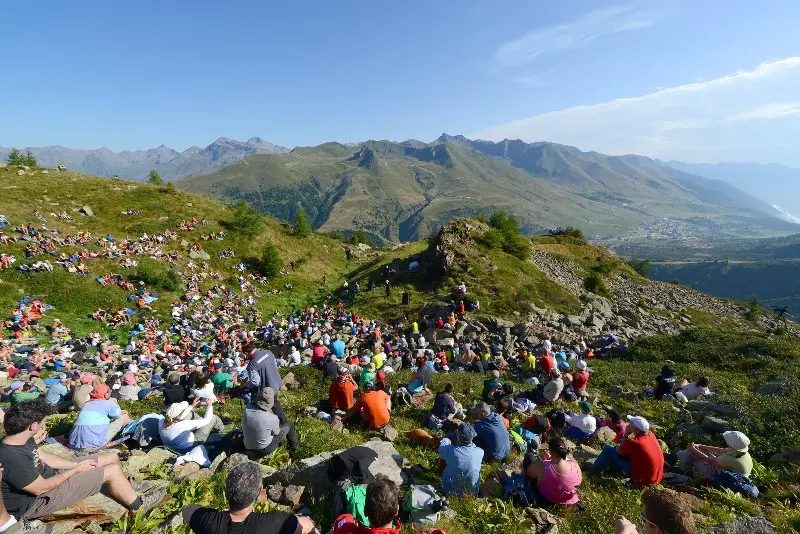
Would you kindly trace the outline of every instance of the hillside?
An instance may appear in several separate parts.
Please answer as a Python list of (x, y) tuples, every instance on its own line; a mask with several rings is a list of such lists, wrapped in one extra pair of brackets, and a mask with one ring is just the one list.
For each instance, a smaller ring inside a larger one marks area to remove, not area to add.
[[(214, 201), (169, 187), (36, 169), (0, 168), (0, 192), (6, 224), (0, 231), (16, 241), (0, 243), (0, 252), (18, 257), (11, 269), (0, 271), (0, 304), (7, 314), (23, 297), (39, 298), (55, 308), (45, 311), (41, 326), (48, 327), (57, 317), (79, 337), (97, 330), (108, 337), (108, 344), (126, 344), (132, 324), (114, 329), (86, 317), (96, 310), (135, 306), (117, 284), (104, 287), (95, 279), (111, 272), (160, 297), (151, 310), (137, 309), (131, 324), (147, 322), (165, 331), (198, 317), (191, 312), (172, 320), (171, 301), (197, 302), (195, 311), (219, 310), (220, 316), (247, 329), (264, 324), (277, 309), (302, 316), (304, 306), (338, 302), (389, 331), (407, 334), (410, 319), (416, 319), (430, 343), (447, 338), (485, 348), (495, 344), (505, 348), (509, 357), (522, 347), (537, 347), (545, 335), (568, 348), (583, 337), (593, 343), (608, 331), (635, 341), (625, 358), (595, 358), (589, 392), (599, 412), (602, 405), (648, 417), (664, 447), (684, 447), (690, 440), (720, 445), (719, 427), (740, 429), (751, 436), (753, 455), (759, 463), (753, 477), (764, 495), (757, 502), (703, 486), (668, 485), (693, 494), (692, 509), (703, 532), (720, 523), (744, 516), (764, 515), (786, 532), (799, 525), (796, 457), (800, 442), (791, 422), (800, 417), (800, 343), (796, 324), (783, 331), (768, 313), (746, 318), (743, 304), (710, 297), (687, 288), (644, 280), (614, 255), (573, 235), (525, 237), (503, 233), (495, 220), (454, 219), (432, 238), (384, 250), (350, 246), (318, 233), (301, 239), (287, 225), (268, 219), (253, 237), (235, 223), (234, 210)], [(512, 506), (502, 499), (497, 476), (504, 471), (518, 472), (522, 456), (515, 453), (506, 464), (484, 464), (479, 498), (450, 498), (451, 513), (442, 515), (436, 525), (451, 534), (538, 533), (555, 523), (562, 532), (585, 534), (611, 531), (615, 514), (638, 518), (640, 490), (611, 475), (592, 473), (587, 467), (604, 443), (595, 438), (572, 451), (584, 468), (580, 510), (554, 509), (551, 514)], [(192, 464), (171, 470), (176, 455), (159, 447), (146, 451), (132, 451), (122, 465), (136, 481), (167, 485), (173, 498), (151, 511), (126, 518), (114, 503), (102, 497), (99, 512), (82, 509), (57, 519), (62, 532), (78, 526), (92, 532), (124, 530), (130, 534), (186, 531), (177, 512), (189, 502), (222, 507), (224, 474), (240, 456), (219, 456), (209, 470)], [(309, 414), (329, 384), (319, 371), (302, 365), (282, 372), (289, 389), (279, 395), (289, 418), (296, 424), (301, 444), (292, 464), (284, 446), (260, 464), (268, 485), (280, 479), (307, 486), (304, 501), (321, 530), (329, 529), (333, 520), (322, 482), (306, 473), (322, 455), (369, 442), (376, 434), (353, 425), (345, 432)], [(395, 477), (440, 486), (438, 455), (414, 443), (405, 432), (419, 427), (433, 400), (425, 397), (412, 406), (393, 410), (392, 425), (397, 433), (392, 442), (372, 442)], [(683, 408), (634, 393), (652, 381), (665, 360), (672, 360), (681, 376), (709, 375), (715, 394), (713, 403), (695, 403)], [(453, 382), (457, 401), (470, 407), (483, 387), (483, 375), (467, 372), (434, 373), (430, 388), (436, 392)], [(261, 281), (252, 269), (266, 242), (275, 244), (285, 265), (284, 273)], [(449, 330), (432, 328), (431, 318), (449, 314), (451, 301), (480, 302)], [(215, 408), (229, 431), (241, 427), (244, 402), (232, 396)], [(160, 397), (137, 402), (119, 401), (132, 417), (164, 412)], [(82, 278), (57, 264), (60, 255), (84, 251), (88, 275)], [(69, 432), (76, 415), (73, 411), (47, 421), (51, 436)], [(51, 272), (20, 273), (20, 264), (46, 260), (55, 264)], [(501, 378), (518, 392), (532, 388), (519, 374), (508, 371)], [(31, 231), (41, 232), (49, 250), (29, 251)], [(388, 375), (391, 388), (410, 381), (409, 369)], [(53, 343), (44, 330), (30, 333), (44, 347)], [(290, 508), (267, 501), (257, 505), (259, 510)], [(347, 334), (348, 347), (360, 350), (359, 339)], [(192, 258), (197, 244), (209, 259)], [(241, 262), (250, 264), (241, 278), (235, 266)], [(381, 285), (387, 278), (393, 282), (388, 296)], [(557, 408), (574, 409), (574, 403), (558, 401)], [(73, 455), (56, 443), (49, 450)], [(122, 267), (128, 259), (140, 262), (137, 267)], [(408, 292), (410, 304), (402, 304), (402, 292)], [(408, 461), (399, 466), (393, 461), (401, 455)], [(15, 228), (29, 224), (28, 236)], [(114, 257), (112, 244), (126, 253)], [(525, 419), (514, 415), (514, 426)]]
[[(72, 171), (107, 177), (117, 176), (130, 180), (146, 180), (149, 172), (155, 168), (165, 180), (175, 180), (208, 172), (233, 163), (254, 154), (282, 153), (289, 150), (254, 136), (245, 142), (222, 137), (205, 147), (193, 146), (181, 152), (162, 145), (158, 147), (145, 150), (114, 152), (106, 148), (91, 150), (73, 149), (61, 146), (29, 147), (23, 150), (30, 150), (43, 167), (55, 168), (60, 162)], [(4, 161), (10, 148), (0, 147), (0, 159)]]
[(179, 187), (227, 201), (242, 199), (280, 219), (292, 220), (298, 204), (309, 214), (316, 228), (328, 232), (364, 229), (377, 242), (407, 241), (430, 236), (452, 217), (491, 213), (501, 207), (516, 215), (524, 232), (534, 234), (558, 226), (577, 225), (593, 236), (629, 235), (638, 231), (644, 224), (667, 218), (685, 222), (687, 235), (722, 237), (734, 234), (757, 237), (792, 232), (797, 226), (777, 218), (778, 211), (722, 182), (692, 176), (642, 157), (611, 157), (550, 143), (525, 144), (520, 141), (491, 143), (444, 135), (433, 143), (369, 141), (350, 147), (334, 143), (296, 149), (287, 154), (254, 156), (209, 174), (179, 182)]

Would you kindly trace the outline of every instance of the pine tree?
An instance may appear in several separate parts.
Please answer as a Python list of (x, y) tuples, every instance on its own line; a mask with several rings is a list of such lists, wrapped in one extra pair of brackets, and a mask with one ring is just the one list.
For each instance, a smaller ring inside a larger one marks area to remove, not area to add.
[(313, 230), (307, 218), (305, 213), (301, 207), (298, 207), (295, 216), (294, 234), (300, 237), (306, 237), (310, 235)]

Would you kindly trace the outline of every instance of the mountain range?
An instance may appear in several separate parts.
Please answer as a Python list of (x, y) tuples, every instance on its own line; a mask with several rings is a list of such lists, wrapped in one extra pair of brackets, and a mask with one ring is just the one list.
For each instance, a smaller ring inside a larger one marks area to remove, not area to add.
[(629, 236), (647, 225), (677, 226), (690, 237), (701, 235), (717, 237), (783, 235), (798, 231), (800, 227), (779, 218), (781, 214), (776, 208), (720, 180), (714, 180), (684, 172), (656, 160), (638, 156), (610, 156), (553, 143), (526, 143), (515, 139), (493, 143), (444, 134), (432, 143), (411, 140), (403, 142), (367, 141), (352, 147), (332, 142), (313, 147), (299, 147), (287, 153), (254, 155), (216, 171), (177, 182), (179, 187), (227, 201), (247, 200), (261, 211), (289, 221), (301, 206), (317, 229), (349, 232), (362, 228), (377, 242), (405, 241), (431, 235), (454, 216), (474, 216), (505, 208), (517, 217), (524, 232), (532, 234), (558, 226), (574, 225), (595, 236)]
[[(28, 147), (22, 150), (30, 150), (36, 157), (39, 164), (45, 167), (55, 167), (62, 162), (69, 170), (105, 177), (119, 176), (120, 178), (134, 180), (145, 180), (151, 170), (156, 169), (165, 180), (173, 180), (210, 172), (255, 154), (269, 154), (285, 152), (289, 149), (276, 145), (255, 136), (244, 142), (223, 137), (218, 139), (204, 148), (193, 146), (180, 152), (163, 145), (146, 150), (114, 152), (107, 148), (88, 150), (73, 149), (60, 146)], [(5, 159), (9, 149), (0, 147), (0, 159)]]

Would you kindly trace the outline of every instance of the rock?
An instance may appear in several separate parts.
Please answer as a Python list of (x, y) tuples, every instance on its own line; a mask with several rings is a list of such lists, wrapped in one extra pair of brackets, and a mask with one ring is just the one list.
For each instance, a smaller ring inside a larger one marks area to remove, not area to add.
[(178, 467), (175, 471), (174, 480), (179, 481), (177, 482), (186, 481), (191, 476), (197, 473), (201, 470), (201, 466), (198, 464), (193, 462), (189, 462)]
[(616, 438), (616, 434), (611, 428), (605, 427), (601, 427), (596, 431), (596, 436), (602, 443), (607, 444), (613, 444)]
[(425, 406), (429, 402), (433, 399), (433, 394), (424, 390), (422, 393), (417, 394), (412, 397), (411, 405), (416, 408), (421, 408)]
[(730, 426), (728, 422), (722, 419), (716, 417), (710, 416), (705, 416), (702, 420), (701, 424), (702, 428), (710, 432), (717, 433), (722, 433), (726, 431), (730, 430)]
[(283, 498), (284, 488), (280, 482), (275, 484), (271, 485), (267, 488), (267, 495), (270, 500), (276, 503), (281, 503)]
[(234, 467), (249, 460), (245, 454), (239, 453), (234, 453), (229, 457), (221, 461), (217, 469), (217, 472), (222, 471), (230, 471)]
[[(169, 217), (167, 216), (162, 216), (158, 218), (158, 222), (159, 220), (160, 222), (169, 220)], [(187, 245), (182, 245), (184, 246), (188, 246), (188, 242)]]
[(146, 452), (140, 449), (135, 449), (130, 451), (130, 456), (146, 456)]
[(20, 176), (25, 175), (25, 171), (21, 169), (17, 171), (17, 175)]
[(172, 463), (178, 456), (174, 453), (162, 447), (155, 447), (149, 451), (146, 455), (141, 456), (137, 455), (132, 455), (123, 466), (129, 473), (135, 476), (146, 468), (152, 468), (160, 465), (166, 462)]
[[(294, 485), (306, 487), (304, 494), (310, 499), (324, 498), (337, 488), (336, 482), (328, 477), (328, 465), (332, 456), (344, 451), (339, 450), (319, 454), (315, 456), (297, 461), (285, 469), (276, 472), (268, 478), (270, 482), (280, 482), (285, 486)], [(372, 475), (385, 475), (399, 485), (403, 485), (404, 479), (401, 469), (404, 459), (390, 442), (379, 441), (369, 441), (359, 446), (371, 449), (377, 453), (378, 457), (368, 468)]]
[(599, 314), (595, 313), (590, 313), (587, 317), (584, 323), (587, 326), (597, 327), (602, 329), (605, 324), (605, 322)]
[(88, 205), (84, 205), (79, 211), (83, 214), (89, 216), (93, 216), (94, 214), (92, 209)]
[(214, 473), (211, 469), (207, 468), (202, 468), (195, 471), (184, 477), (182, 480), (187, 483), (211, 477)]
[(623, 387), (619, 385), (614, 385), (609, 389), (609, 393), (610, 395), (619, 396), (623, 395), (624, 391)]
[(768, 462), (769, 464), (774, 466), (776, 465), (780, 465), (787, 462), (789, 460), (783, 454), (779, 453), (775, 453), (769, 458)]
[(193, 259), (206, 260), (204, 261), (210, 260), (210, 256), (208, 253), (201, 249), (202, 250), (197, 250), (189, 252), (189, 257)]
[(183, 247), (187, 247), (191, 244), (186, 240), (184, 239), (180, 241), (180, 246)]
[(532, 522), (531, 530), (531, 534), (556, 534), (558, 531), (558, 517), (543, 508), (529, 507), (524, 509), (524, 515)]
[(387, 425), (380, 430), (381, 439), (388, 442), (393, 442), (397, 439), (398, 435), (397, 430), (390, 425)]
[(334, 419), (332, 423), (331, 424), (331, 430), (337, 432), (343, 432), (344, 428), (344, 425), (341, 419)]
[(103, 525), (116, 521), (126, 513), (127, 509), (102, 493), (98, 493), (85, 499), (74, 505), (40, 519), (53, 527), (53, 533), (63, 534), (72, 531), (79, 526), (86, 523), (95, 523)]
[(723, 417), (732, 418), (740, 416), (737, 409), (729, 405), (701, 400), (690, 400), (685, 406), (686, 409), (693, 412), (712, 412)]
[(583, 444), (581, 444), (572, 452), (572, 456), (579, 464), (583, 464), (586, 460), (594, 460), (599, 456), (601, 451), (595, 449)]
[(492, 476), (483, 482), (480, 487), (478, 496), (481, 498), (501, 498), (503, 486), (497, 476)]
[(303, 494), (305, 490), (304, 486), (290, 485), (285, 488), (283, 495), (283, 503), (290, 506), (295, 507), (299, 505)]
[(296, 389), (301, 386), (294, 374), (295, 373), (290, 372), (285, 375), (282, 380), (284, 387), (288, 390), (292, 389)]
[(214, 459), (211, 464), (209, 468), (212, 472), (217, 472), (219, 469), (223, 461), (227, 458), (227, 454), (224, 452), (220, 452)]
[(276, 469), (264, 464), (260, 463), (259, 464), (260, 469), (262, 477), (263, 478), (267, 478), (273, 475), (276, 471)]
[(72, 451), (61, 444), (57, 442), (53, 443), (47, 443), (40, 446), (39, 449), (47, 453), (53, 454), (62, 458), (70, 460), (74, 459), (76, 456), (75, 452)]
[(762, 516), (753, 516), (749, 517), (741, 517), (733, 519), (724, 523), (719, 524), (712, 526), (712, 532), (722, 534), (767, 534), (776, 532), (775, 525)]
[(778, 396), (789, 396), (789, 392), (787, 386), (781, 381), (770, 381), (761, 384), (757, 387), (756, 392), (761, 395)]

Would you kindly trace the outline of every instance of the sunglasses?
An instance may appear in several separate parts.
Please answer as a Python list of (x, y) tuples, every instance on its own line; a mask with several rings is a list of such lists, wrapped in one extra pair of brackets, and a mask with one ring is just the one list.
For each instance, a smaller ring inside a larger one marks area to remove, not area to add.
[(640, 519), (644, 522), (646, 526), (649, 525), (657, 529), (663, 534), (668, 534), (670, 533), (664, 530), (659, 526), (647, 518), (644, 512), (644, 510), (643, 510), (641, 511), (640, 512)]

